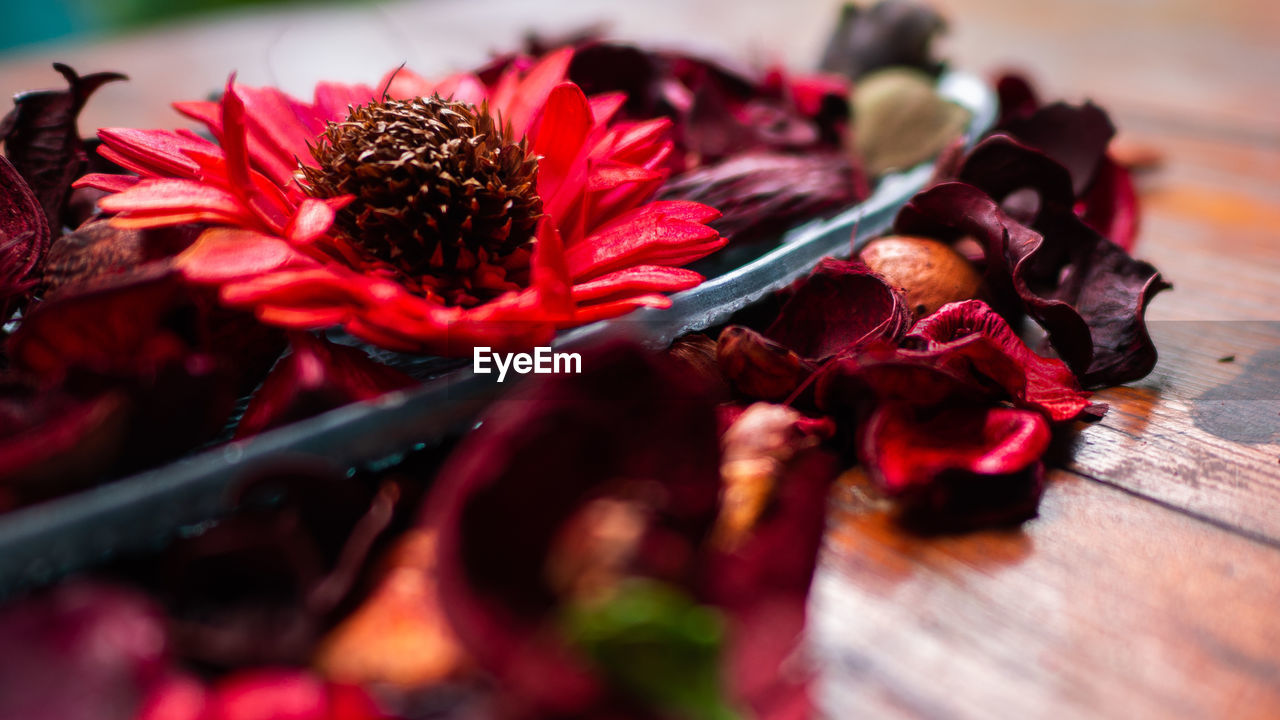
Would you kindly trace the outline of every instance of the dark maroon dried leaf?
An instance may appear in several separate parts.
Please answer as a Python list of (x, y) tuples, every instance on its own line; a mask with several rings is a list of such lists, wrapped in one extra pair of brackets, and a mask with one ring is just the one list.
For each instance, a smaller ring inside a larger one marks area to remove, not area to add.
[(1116, 132), (1106, 112), (1090, 102), (1078, 107), (1059, 102), (1042, 107), (1025, 117), (1012, 118), (1001, 129), (1023, 143), (1044, 153), (1067, 170), (1071, 177), (1074, 196), (1081, 196), (1092, 183), (1099, 167), (1103, 162), (1108, 144)]
[(6, 323), (15, 309), (25, 304), (35, 283), (32, 276), (42, 261), (50, 243), (50, 230), (38, 200), (15, 167), (7, 160), (0, 158), (0, 324)]
[(834, 356), (853, 352), (860, 347), (876, 341), (897, 341), (910, 326), (912, 316), (901, 295), (861, 262), (824, 258), (809, 276), (797, 282), (775, 321), (763, 334), (811, 361), (818, 362)]
[(736, 325), (725, 328), (718, 337), (717, 356), (720, 371), (736, 392), (751, 398), (778, 402), (787, 399), (813, 372), (814, 366), (792, 350), (748, 328)]
[(128, 399), (123, 393), (111, 392), (85, 398), (16, 381), (0, 382), (0, 511), (8, 505), (23, 505), (84, 487), (100, 477), (116, 461), (123, 443), (128, 421)]
[(351, 403), (373, 399), (385, 393), (415, 385), (416, 381), (403, 373), (378, 363), (356, 348), (334, 344), (309, 333), (296, 333), (290, 337), (292, 352), (280, 360), (251, 400), (236, 431), (237, 439), (319, 414)]
[[(779, 71), (762, 75), (702, 57), (677, 51), (662, 51), (619, 43), (589, 41), (577, 48), (567, 74), (589, 94), (625, 92), (624, 116), (633, 119), (670, 118), (677, 150), (674, 168), (695, 167), (750, 150), (799, 152), (837, 149), (848, 110), (843, 98), (846, 88), (818, 78), (786, 78)], [(508, 57), (499, 66), (516, 60)]]
[(348, 600), (367, 570), (370, 554), (392, 521), (400, 498), (399, 486), (389, 481), (376, 491), (321, 462), (281, 459), (274, 467), (240, 485), (233, 500), (241, 511), (196, 536), (176, 541), (159, 556), (131, 569), (133, 578), (165, 601), (171, 615), (171, 635), (177, 656), (208, 666), (231, 669), (252, 665), (307, 663), (344, 600)]
[(130, 282), (130, 278), (160, 271), (158, 267), (169, 263), (172, 257), (190, 245), (199, 234), (199, 228), (184, 226), (140, 230), (114, 227), (106, 219), (90, 220), (73, 231), (64, 234), (52, 243), (43, 266), (43, 298), (48, 299), (101, 286)]
[(0, 657), (5, 657), (5, 671), (0, 674), (0, 718), (56, 718), (60, 720), (131, 720), (150, 688), (160, 681), (167, 665), (167, 646), (162, 615), (146, 598), (128, 590), (84, 582), (74, 582), (14, 603), (0, 612)]
[(77, 127), (78, 116), (92, 93), (107, 82), (126, 79), (124, 75), (117, 73), (96, 73), (81, 77), (68, 66), (56, 62), (53, 67), (68, 81), (68, 89), (24, 92), (15, 97), (15, 107), (0, 123), (0, 139), (4, 140), (6, 156), (27, 180), (39, 198), (49, 227), (56, 233), (63, 227), (62, 212), (73, 182), (83, 173), (88, 162), (88, 157)]
[[(1087, 387), (1118, 384), (1144, 377), (1155, 365), (1156, 351), (1142, 319), (1151, 297), (1168, 286), (1152, 265), (1130, 258), (1124, 250), (1092, 230), (1075, 215), (1069, 174), (1045, 155), (999, 135), (983, 142), (974, 150), (961, 173), (961, 179), (979, 184), (947, 183), (918, 194), (898, 215), (896, 231), (948, 239), (970, 236), (980, 239), (985, 248), (988, 286), (998, 299), (1015, 298), (1046, 330), (1055, 349)], [(1021, 210), (1025, 223), (1015, 219), (1000, 206), (1012, 197), (1028, 197), (1033, 201)]]
[(997, 127), (1003, 127), (1015, 120), (1023, 119), (1033, 114), (1041, 105), (1039, 97), (1030, 81), (1019, 73), (1005, 73), (998, 77), (995, 84), (1000, 110), (1000, 115), (997, 121)]
[[(603, 686), (583, 656), (571, 649), (555, 630), (563, 580), (551, 565), (563, 568), (575, 558), (553, 556), (571, 522), (598, 500), (615, 501), (644, 515), (644, 531), (625, 570), (629, 575), (657, 579), (689, 588), (699, 577), (695, 543), (707, 534), (715, 517), (719, 484), (717, 433), (713, 405), (682, 370), (630, 346), (614, 344), (584, 355), (582, 375), (552, 376), (539, 383), (525, 385), (495, 406), (479, 429), (466, 438), (440, 473), (428, 507), (428, 522), (439, 525), (439, 575), (442, 600), (460, 638), (479, 663), (500, 679), (504, 691), (518, 699), (529, 712), (578, 714), (607, 701)], [(592, 562), (592, 546), (586, 545), (582, 562)]]
[[(805, 673), (784, 673), (782, 664), (793, 654), (804, 626), (806, 600), (822, 539), (827, 496), (838, 467), (832, 456), (819, 445), (832, 432), (829, 423), (817, 422), (783, 406), (758, 403), (748, 408), (725, 434), (721, 473), (725, 485), (708, 568), (708, 599), (727, 611), (733, 626), (727, 655), (734, 696), (746, 700), (758, 718), (808, 717), (802, 710), (808, 707)], [(750, 500), (743, 504), (744, 489)]]
[(976, 380), (973, 374), (925, 355), (908, 353), (890, 343), (877, 343), (863, 349), (855, 355), (840, 357), (823, 366), (815, 376), (814, 389), (817, 406), (826, 414), (859, 422), (880, 405), (888, 403), (904, 403), (923, 408), (936, 408), (993, 404), (1005, 395), (1002, 389)]
[(1059, 422), (1075, 419), (1091, 407), (1087, 393), (1082, 391), (1075, 376), (1062, 361), (1037, 355), (1021, 341), (1002, 317), (984, 303), (974, 300), (945, 306), (935, 313), (917, 322), (905, 340), (914, 349), (902, 351), (904, 355), (925, 358), (958, 371), (975, 373), (981, 379), (1004, 388), (1011, 400), (1024, 407), (1041, 411), (1051, 420)]
[(157, 267), (130, 277), (130, 282), (101, 287), (43, 302), (31, 311), (8, 342), (8, 352), (14, 368), (46, 387), (60, 386), (82, 398), (119, 390), (129, 397), (130, 421), (117, 470), (134, 469), (174, 456), (207, 439), (223, 427), (231, 411), (242, 375), (230, 357), (242, 347), (238, 343), (215, 347), (205, 306), (189, 295), (179, 276), (169, 268)]
[(851, 205), (865, 198), (869, 192), (866, 178), (847, 156), (836, 153), (785, 154), (773, 152), (756, 151), (734, 155), (723, 161), (695, 169), (671, 179), (660, 192), (663, 198), (690, 200), (717, 207), (723, 216), (711, 224), (724, 235), (739, 241), (762, 237), (782, 231), (801, 221)]
[(928, 5), (908, 0), (883, 0), (868, 8), (849, 3), (843, 6), (838, 22), (824, 52), (820, 67), (825, 71), (839, 73), (854, 79), (879, 68), (894, 66), (908, 66), (936, 74), (941, 64), (933, 57), (931, 45), (934, 38), (945, 30), (947, 22)]
[(886, 403), (878, 407), (859, 431), (859, 454), (871, 477), (888, 494), (897, 497), (908, 520), (936, 526), (981, 526), (1018, 521), (1034, 516), (1043, 488), (1043, 457), (1051, 438), (1049, 426), (1039, 413), (1002, 407), (962, 406), (933, 411), (905, 403)]
[(729, 394), (729, 387), (719, 365), (717, 355), (718, 341), (703, 334), (690, 334), (677, 339), (668, 350), (667, 354), (688, 368), (689, 373), (694, 380), (710, 390), (718, 397), (727, 398)]

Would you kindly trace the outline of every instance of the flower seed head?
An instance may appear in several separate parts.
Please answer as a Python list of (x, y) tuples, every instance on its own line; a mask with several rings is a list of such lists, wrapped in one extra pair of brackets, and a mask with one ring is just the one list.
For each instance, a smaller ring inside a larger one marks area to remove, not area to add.
[(536, 190), (537, 161), (527, 153), (524, 141), (512, 142), (486, 108), (431, 97), (400, 101), (388, 99), (353, 108), (345, 121), (330, 123), (311, 151), (317, 167), (302, 166), (299, 179), (303, 188), (313, 197), (355, 196), (355, 200), (337, 215), (336, 227), (364, 251), (398, 271), (409, 284), (417, 284), (451, 304), (470, 305), (521, 284), (520, 251), (529, 249), (543, 206)]

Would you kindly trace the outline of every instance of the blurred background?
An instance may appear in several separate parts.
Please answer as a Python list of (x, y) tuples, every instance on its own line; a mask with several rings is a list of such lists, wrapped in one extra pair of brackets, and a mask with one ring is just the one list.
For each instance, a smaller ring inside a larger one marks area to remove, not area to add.
[[(651, 0), (627, 3), (610, 0), (351, 0), (316, 3), (293, 0), (7, 0), (0, 35), (0, 94), (59, 84), (50, 66), (51, 61), (67, 62), (80, 71), (115, 70), (129, 74), (134, 82), (106, 87), (90, 106), (86, 121), (102, 124), (167, 125), (175, 118), (157, 97), (193, 98), (220, 86), (234, 69), (245, 83), (274, 83), (303, 94), (320, 78), (371, 82), (402, 61), (427, 74), (477, 63), (493, 48), (510, 48), (526, 27), (556, 34), (603, 20), (621, 37), (684, 44), (760, 62), (782, 60), (799, 69), (814, 66), (841, 0)], [(1088, 95), (1111, 107), (1122, 123), (1140, 123), (1149, 118), (1196, 117), (1235, 132), (1276, 136), (1280, 111), (1280, 84), (1273, 81), (1280, 64), (1280, 4), (1259, 0), (1045, 0), (935, 0), (952, 24), (941, 51), (962, 67), (985, 73), (1009, 66), (1023, 67), (1052, 95), (1078, 99)]]

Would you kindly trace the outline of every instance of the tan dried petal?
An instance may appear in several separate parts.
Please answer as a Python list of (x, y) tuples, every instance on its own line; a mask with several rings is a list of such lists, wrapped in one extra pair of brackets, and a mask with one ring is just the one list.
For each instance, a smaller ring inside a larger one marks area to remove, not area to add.
[(720, 548), (731, 549), (742, 539), (748, 536), (769, 505), (786, 466), (800, 451), (816, 446), (820, 441), (819, 437), (804, 432), (800, 427), (803, 415), (790, 407), (762, 402), (751, 405), (726, 431), (721, 440), (722, 453), (721, 468), (721, 507), (713, 533), (713, 540)]
[(468, 660), (444, 614), (437, 592), (435, 572), (435, 535), (432, 531), (412, 530), (403, 536), (393, 550), (387, 573), (366, 601), (331, 632), (321, 643), (313, 663), (320, 673), (337, 682), (361, 684), (386, 684), (405, 689), (424, 688), (454, 677), (467, 666)]
[(852, 97), (853, 122), (850, 126), (851, 142), (869, 175), (875, 176), (894, 170), (905, 170), (936, 156), (952, 141), (963, 133), (970, 116), (965, 108), (941, 98), (935, 90), (933, 77), (914, 69), (894, 67), (872, 73), (859, 80)]

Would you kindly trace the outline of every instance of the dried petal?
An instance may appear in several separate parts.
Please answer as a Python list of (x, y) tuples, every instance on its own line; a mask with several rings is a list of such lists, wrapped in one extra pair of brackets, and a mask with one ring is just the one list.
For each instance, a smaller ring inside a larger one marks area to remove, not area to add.
[(69, 86), (66, 90), (33, 91), (19, 94), (14, 99), (15, 107), (0, 123), (0, 140), (4, 140), (6, 156), (27, 180), (39, 198), (49, 229), (60, 231), (63, 226), (62, 213), (73, 183), (83, 172), (89, 161), (77, 127), (78, 115), (93, 92), (106, 83), (127, 78), (119, 73), (97, 73), (81, 77), (70, 67), (55, 62), (53, 67), (65, 78)]
[(236, 437), (241, 438), (319, 414), (350, 403), (373, 399), (385, 393), (415, 385), (416, 381), (403, 373), (378, 363), (356, 348), (331, 343), (320, 337), (307, 333), (295, 333), (290, 336), (292, 352), (280, 361), (252, 398), (237, 428)]
[(787, 398), (812, 374), (814, 366), (789, 348), (743, 326), (729, 326), (721, 332), (717, 346), (717, 358), (724, 377), (736, 391), (750, 398), (773, 401), (781, 401)]
[(839, 20), (824, 52), (820, 69), (842, 74), (855, 79), (880, 68), (892, 66), (907, 66), (934, 73), (941, 65), (933, 58), (931, 46), (934, 37), (945, 30), (946, 22), (931, 6), (909, 0), (883, 0), (867, 9), (848, 2), (842, 7)]
[[(696, 579), (695, 544), (714, 522), (719, 477), (715, 416), (710, 398), (697, 390), (682, 371), (629, 345), (611, 345), (584, 355), (582, 375), (548, 377), (544, 382), (527, 385), (496, 406), (479, 429), (468, 436), (441, 471), (429, 505), (431, 523), (439, 522), (439, 570), (441, 597), (460, 638), (479, 664), (499, 677), (503, 689), (530, 711), (582, 713), (602, 702), (602, 676), (557, 633), (562, 590), (569, 587), (567, 551), (588, 561), (606, 538), (594, 535), (586, 513), (601, 511), (600, 519), (615, 518), (628, 528), (640, 519), (638, 545), (623, 541), (625, 569), (630, 576), (683, 584)], [(566, 534), (580, 528), (584, 543), (568, 543)]]
[(820, 361), (839, 354), (847, 354), (866, 344), (880, 340), (897, 341), (911, 323), (911, 313), (901, 296), (863, 263), (824, 258), (808, 277), (797, 282), (777, 318), (763, 334), (811, 361)]
[[(999, 135), (983, 142), (970, 154), (960, 179), (977, 183), (985, 190), (958, 182), (939, 185), (916, 196), (900, 213), (895, 226), (899, 232), (949, 239), (970, 235), (983, 241), (987, 263), (987, 284), (996, 298), (1015, 298), (1046, 330), (1055, 349), (1087, 387), (1122, 383), (1144, 377), (1155, 364), (1156, 352), (1142, 319), (1151, 297), (1169, 286), (1151, 264), (1135, 260), (1082, 222), (1074, 212), (1069, 173), (1046, 156)], [(1021, 223), (1000, 207), (1016, 191), (1033, 193), (1034, 212)]]
[(32, 276), (39, 267), (50, 244), (50, 230), (38, 200), (24, 179), (9, 161), (0, 157), (0, 323), (7, 322), (14, 309), (25, 304), (35, 283)]
[(0, 511), (8, 504), (27, 504), (81, 488), (100, 478), (105, 470), (114, 464), (121, 450), (129, 419), (129, 402), (124, 393), (109, 392), (87, 398), (80, 398), (60, 390), (40, 389), (22, 382), (0, 382)]
[(368, 598), (324, 639), (317, 652), (314, 664), (325, 677), (335, 681), (367, 685), (386, 684), (407, 690), (425, 688), (454, 677), (466, 667), (468, 660), (440, 606), (436, 575), (436, 540), (434, 531), (413, 529), (396, 540), (385, 574)]
[(133, 591), (85, 582), (72, 582), (7, 606), (0, 615), (0, 656), (6, 657), (5, 670), (0, 676), (0, 718), (56, 718), (60, 720), (131, 720), (148, 690), (161, 679), (166, 663), (167, 647), (163, 617), (150, 601)]
[(968, 406), (934, 411), (903, 403), (888, 403), (881, 405), (860, 430), (859, 455), (874, 481), (887, 493), (899, 497), (912, 520), (951, 525), (985, 525), (1026, 519), (1034, 514), (1043, 488), (1043, 467), (1041, 460), (1051, 438), (1048, 424), (1039, 413), (999, 407)]
[(1060, 422), (1075, 419), (1091, 407), (1087, 393), (1082, 391), (1076, 377), (1062, 361), (1037, 355), (1022, 342), (1001, 316), (980, 300), (948, 305), (916, 324), (906, 338), (908, 342), (918, 341), (918, 349), (903, 352), (914, 357), (929, 357), (940, 364), (968, 371), (1004, 388), (1011, 400), (1024, 407), (1041, 411), (1051, 420)]
[(787, 408), (759, 403), (748, 408), (724, 436), (722, 505), (710, 546), (708, 595), (716, 605), (725, 609), (730, 625), (726, 648), (727, 672), (733, 696), (742, 699), (758, 718), (808, 717), (807, 671), (785, 671), (804, 629), (806, 600), (822, 539), (829, 487), (838, 469), (833, 457), (819, 446), (834, 430), (828, 421), (815, 421)]
[(720, 162), (703, 166), (673, 178), (661, 190), (662, 197), (700, 202), (718, 208), (724, 216), (711, 225), (724, 235), (740, 241), (777, 233), (801, 221), (852, 205), (868, 195), (867, 181), (858, 167), (846, 156), (836, 153), (785, 154), (765, 151), (755, 151), (735, 154)]

